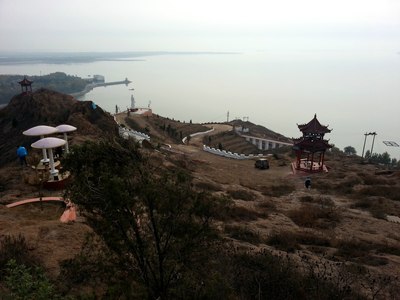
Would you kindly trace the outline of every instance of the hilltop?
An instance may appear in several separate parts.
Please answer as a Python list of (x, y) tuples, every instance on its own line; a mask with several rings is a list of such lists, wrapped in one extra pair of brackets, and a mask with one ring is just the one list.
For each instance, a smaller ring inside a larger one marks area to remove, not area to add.
[(99, 107), (93, 110), (92, 101), (78, 101), (71, 96), (42, 88), (35, 92), (31, 93), (22, 93), (13, 97), (8, 105), (0, 110), (0, 151), (2, 154), (0, 158), (0, 167), (8, 163), (16, 160), (16, 147), (22, 144), (29, 149), (31, 144), (38, 138), (24, 136), (22, 132), (32, 127), (40, 125), (57, 126), (63, 124), (69, 124), (80, 129), (71, 138), (71, 143), (86, 138), (94, 139), (106, 136), (112, 134), (116, 134), (117, 128), (112, 116), (104, 111)]

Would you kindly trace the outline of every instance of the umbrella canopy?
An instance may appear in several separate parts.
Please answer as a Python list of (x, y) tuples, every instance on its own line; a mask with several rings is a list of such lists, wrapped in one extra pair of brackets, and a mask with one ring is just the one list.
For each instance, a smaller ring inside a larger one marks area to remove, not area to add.
[(42, 136), (55, 133), (58, 132), (58, 129), (54, 127), (44, 125), (40, 125), (31, 128), (23, 132), (24, 135), (29, 136)]
[(69, 132), (75, 131), (77, 128), (73, 126), (65, 124), (55, 127), (57, 128), (59, 132), (64, 134), (64, 140), (66, 141), (65, 148), (66, 152), (69, 153), (69, 148), (67, 134)]
[(58, 132), (62, 133), (71, 132), (77, 130), (77, 128), (73, 126), (67, 124), (63, 124), (56, 127), (57, 130), (58, 128)]
[(31, 145), (34, 148), (43, 149), (47, 149), (56, 148), (62, 146), (66, 144), (66, 141), (62, 139), (51, 137), (47, 137), (49, 138), (44, 138), (39, 140)]

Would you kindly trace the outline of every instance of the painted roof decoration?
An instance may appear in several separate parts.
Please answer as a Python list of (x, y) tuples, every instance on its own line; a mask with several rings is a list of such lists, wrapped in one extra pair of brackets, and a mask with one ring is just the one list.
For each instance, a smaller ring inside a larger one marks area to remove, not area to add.
[(298, 125), (299, 130), (303, 132), (304, 133), (313, 133), (322, 134), (329, 133), (333, 130), (327, 128), (329, 126), (321, 125), (317, 118), (316, 114), (315, 114), (313, 119), (309, 122), (306, 124), (304, 124)]
[(19, 84), (23, 86), (30, 85), (34, 82), (29, 80), (25, 77), (27, 76), (24, 76), (24, 79), (18, 82)]

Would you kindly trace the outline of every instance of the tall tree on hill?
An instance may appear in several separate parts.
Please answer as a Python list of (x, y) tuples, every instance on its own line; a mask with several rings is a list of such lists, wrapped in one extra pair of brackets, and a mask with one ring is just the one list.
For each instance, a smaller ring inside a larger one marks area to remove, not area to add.
[[(66, 196), (79, 206), (91, 227), (104, 241), (107, 246), (120, 259), (118, 268), (125, 271), (126, 279), (140, 284), (149, 299), (162, 299), (173, 298), (174, 293), (187, 279), (196, 277), (195, 270), (202, 267), (209, 258), (206, 250), (215, 244), (216, 236), (211, 224), (212, 215), (220, 210), (223, 202), (205, 193), (200, 193), (193, 190), (189, 176), (180, 170), (165, 170), (153, 167), (132, 142), (122, 140), (115, 142), (87, 143), (74, 149), (64, 162), (65, 168), (70, 171), (74, 179), (67, 189)], [(192, 285), (191, 290), (197, 290)], [(129, 298), (133, 295), (124, 295)]]
[(347, 155), (355, 155), (356, 153), (356, 151), (354, 147), (350, 146), (346, 146), (344, 149), (344, 153)]

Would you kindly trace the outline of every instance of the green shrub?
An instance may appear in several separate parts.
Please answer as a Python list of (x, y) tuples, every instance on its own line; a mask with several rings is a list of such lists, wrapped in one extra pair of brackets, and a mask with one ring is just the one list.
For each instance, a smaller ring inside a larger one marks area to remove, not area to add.
[(36, 266), (40, 263), (37, 257), (34, 256), (29, 249), (28, 243), (26, 241), (25, 237), (21, 235), (16, 236), (10, 235), (5, 235), (0, 241), (0, 275), (3, 274), (7, 264), (12, 258), (18, 265), (24, 265), (28, 267), (32, 266)]
[(6, 266), (6, 272), (5, 283), (10, 292), (10, 296), (14, 299), (57, 299), (60, 297), (56, 295), (54, 287), (46, 277), (44, 273), (40, 268), (36, 267), (28, 267), (24, 265), (19, 265), (15, 260), (11, 259)]

